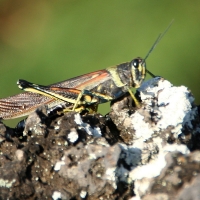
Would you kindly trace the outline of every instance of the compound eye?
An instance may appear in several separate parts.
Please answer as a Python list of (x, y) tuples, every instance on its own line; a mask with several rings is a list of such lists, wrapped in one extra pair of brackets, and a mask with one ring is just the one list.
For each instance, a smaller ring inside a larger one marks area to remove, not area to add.
[(132, 62), (132, 65), (136, 68), (140, 67), (139, 66), (139, 60), (138, 59), (134, 59)]

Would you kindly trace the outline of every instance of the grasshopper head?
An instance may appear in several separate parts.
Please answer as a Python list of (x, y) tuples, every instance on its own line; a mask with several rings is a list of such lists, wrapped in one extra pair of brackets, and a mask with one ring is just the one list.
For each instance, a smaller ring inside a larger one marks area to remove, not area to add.
[(145, 78), (146, 74), (147, 73), (153, 77), (157, 77), (155, 75), (148, 70), (146, 68), (146, 64), (145, 62), (148, 57), (153, 50), (154, 50), (156, 46), (169, 29), (171, 26), (173, 22), (173, 19), (172, 21), (164, 32), (160, 34), (159, 35), (158, 37), (151, 48), (150, 49), (145, 58), (143, 59), (139, 57), (135, 59), (130, 62), (132, 78), (132, 86), (136, 88), (140, 87), (141, 84)]
[(133, 87), (138, 88), (139, 88), (141, 84), (145, 78), (146, 74), (146, 64), (144, 60), (141, 58), (139, 57), (135, 59), (130, 62), (131, 68), (132, 79), (133, 83), (132, 82), (133, 86)]

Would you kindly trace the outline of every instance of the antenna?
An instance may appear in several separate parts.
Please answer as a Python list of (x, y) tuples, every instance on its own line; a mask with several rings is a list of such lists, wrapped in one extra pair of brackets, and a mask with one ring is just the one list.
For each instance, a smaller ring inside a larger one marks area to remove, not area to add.
[[(174, 20), (172, 20), (164, 32), (159, 34), (159, 35), (154, 43), (147, 54), (143, 61), (143, 63), (144, 63), (150, 54), (155, 48), (160, 41), (167, 32), (171, 26)], [(150, 71), (147, 70), (145, 71), (153, 77), (157, 77), (155, 75), (150, 72)]]

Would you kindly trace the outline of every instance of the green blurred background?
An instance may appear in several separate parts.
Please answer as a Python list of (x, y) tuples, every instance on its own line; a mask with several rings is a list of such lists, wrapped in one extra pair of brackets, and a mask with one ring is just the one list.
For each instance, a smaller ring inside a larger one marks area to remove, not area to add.
[[(138, 56), (144, 57), (147, 53), (157, 37), (159, 33), (164, 31), (173, 18), (174, 20), (173, 25), (147, 60), (147, 66), (150, 71), (167, 79), (177, 86), (184, 85), (191, 89), (198, 105), (200, 102), (199, 83), (200, 61), (200, 14), (199, 10), (200, 6), (200, 1), (172, 0), (165, 1), (117, 0), (59, 0), (55, 1), (49, 0), (36, 0), (32, 1), (22, 0), (0, 0), (0, 98), (10, 96), (22, 92), (17, 87), (16, 82), (19, 78), (45, 85), (57, 82), (86, 73), (124, 62)], [(100, 112), (104, 114), (109, 111), (109, 105), (100, 107)], [(9, 120), (5, 123), (10, 126), (15, 126), (19, 119), (15, 120)]]

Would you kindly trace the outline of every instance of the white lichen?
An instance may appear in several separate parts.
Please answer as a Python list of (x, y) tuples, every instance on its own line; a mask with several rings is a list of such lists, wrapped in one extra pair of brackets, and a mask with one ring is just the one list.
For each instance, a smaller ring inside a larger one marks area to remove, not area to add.
[(106, 180), (109, 180), (113, 187), (113, 188), (117, 189), (116, 180), (116, 175), (115, 177), (116, 171), (116, 167), (111, 167), (107, 169), (106, 168), (105, 176)]
[(56, 162), (56, 163), (54, 167), (54, 170), (57, 171), (59, 171), (62, 165), (65, 165), (65, 162), (63, 161), (60, 161)]
[(0, 187), (4, 187), (8, 188), (12, 187), (13, 183), (17, 182), (16, 181), (15, 179), (9, 180), (4, 179), (0, 178)]
[(61, 199), (61, 192), (58, 191), (54, 191), (52, 196), (53, 200), (56, 200)]
[(79, 136), (75, 128), (72, 128), (70, 131), (70, 132), (67, 137), (69, 141), (73, 143), (77, 141), (79, 137)]
[[(144, 105), (149, 105), (148, 109), (151, 109), (151, 112), (157, 113), (157, 121), (156, 126), (150, 128), (138, 117), (138, 113), (132, 117), (132, 123), (140, 122), (134, 125), (134, 129), (136, 129), (136, 135), (143, 135), (144, 138), (148, 138), (151, 133), (155, 131), (161, 131), (168, 128), (169, 126), (173, 126), (173, 129), (171, 131), (175, 137), (182, 133), (182, 129), (185, 124), (187, 124), (189, 128), (192, 128), (191, 120), (193, 120), (196, 113), (196, 109), (192, 109), (192, 105), (194, 101), (194, 99), (191, 95), (190, 91), (184, 86), (177, 87), (173, 86), (170, 82), (158, 77), (145, 82), (144, 82), (138, 90), (140, 91), (142, 101)], [(157, 106), (155, 107), (152, 106), (152, 101), (153, 97), (157, 99)], [(145, 127), (140, 129), (139, 127)], [(145, 128), (147, 130), (141, 130)]]
[(89, 135), (93, 135), (95, 137), (100, 137), (102, 136), (101, 131), (99, 127), (92, 128), (88, 123), (85, 123), (83, 122), (79, 113), (78, 113), (76, 114), (75, 115), (75, 121), (79, 126), (80, 130), (82, 127), (88, 134)]
[(20, 150), (22, 149), (17, 149), (15, 153), (15, 155), (17, 159), (17, 160), (22, 161), (24, 158), (24, 151)]
[[(172, 134), (177, 139), (183, 133), (183, 129), (186, 125), (188, 129), (193, 129), (192, 120), (194, 120), (197, 115), (197, 108), (193, 106), (194, 100), (190, 91), (184, 86), (177, 87), (173, 86), (170, 82), (161, 78), (155, 78), (143, 83), (139, 89), (142, 102), (142, 107), (130, 116), (131, 120), (131, 125), (134, 130), (134, 137), (131, 145), (120, 144), (122, 151), (120, 158), (124, 160), (132, 169), (127, 176), (124, 176), (122, 165), (117, 171), (117, 177), (121, 177), (120, 179), (124, 180), (130, 183), (134, 181), (135, 185), (134, 192), (137, 195), (133, 198), (139, 199), (143, 195), (148, 192), (148, 189), (151, 184), (153, 179), (161, 174), (162, 170), (166, 167), (167, 163), (165, 157), (170, 152), (179, 152), (186, 155), (190, 152), (186, 145), (170, 144), (167, 143), (167, 138)], [(200, 130), (197, 126), (196, 131)], [(151, 113), (155, 114), (151, 115)], [(153, 115), (153, 119), (151, 119)]]
[(144, 116), (143, 116), (139, 113), (138, 112), (136, 113), (132, 116), (132, 121), (131, 121), (135, 131), (135, 137), (138, 138), (142, 137), (144, 141), (150, 138), (154, 131), (152, 129), (149, 124), (144, 121)]
[(81, 190), (80, 195), (81, 198), (85, 198), (87, 194), (87, 191), (83, 190)]

